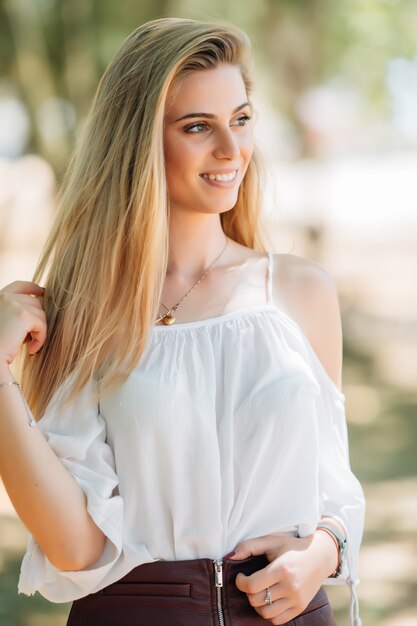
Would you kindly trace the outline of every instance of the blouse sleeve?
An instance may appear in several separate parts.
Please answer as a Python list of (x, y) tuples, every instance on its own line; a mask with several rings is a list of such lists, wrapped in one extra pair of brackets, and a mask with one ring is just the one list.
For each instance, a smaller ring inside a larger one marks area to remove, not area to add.
[(319, 473), (318, 477), (319, 495), (319, 515), (332, 517), (338, 521), (344, 529), (347, 540), (346, 562), (338, 578), (327, 578), (323, 582), (328, 585), (335, 585), (346, 583), (350, 588), (351, 593), (350, 610), (350, 626), (361, 626), (362, 622), (359, 615), (359, 603), (355, 588), (360, 582), (358, 576), (359, 555), (364, 526), (365, 506), (364, 492), (359, 481), (351, 470), (349, 456), (348, 435), (345, 411), (345, 396), (338, 389), (327, 375), (323, 370), (323, 376), (317, 416), (319, 452)]
[(300, 332), (306, 353), (316, 385), (316, 426), (318, 450), (318, 499), (320, 516), (334, 517), (344, 528), (347, 541), (347, 548), (345, 564), (341, 573), (337, 578), (327, 578), (324, 584), (335, 585), (346, 583), (351, 587), (352, 593), (359, 582), (358, 573), (359, 555), (364, 526), (365, 510), (365, 497), (361, 484), (352, 471), (350, 464), (348, 434), (345, 407), (345, 396), (338, 388), (329, 376), (316, 353), (304, 334)]
[(354, 586), (359, 582), (358, 575), (359, 554), (364, 525), (365, 503), (364, 494), (361, 484), (351, 469), (349, 457), (348, 434), (345, 413), (345, 396), (335, 386), (331, 387), (332, 382), (329, 378), (327, 388), (322, 389), (320, 411), (318, 417), (319, 448), (320, 452), (319, 465), (319, 497), (320, 515), (332, 517), (338, 521), (344, 528), (347, 540), (347, 550), (345, 564), (339, 577), (326, 579), (326, 584), (336, 584), (347, 583)]
[(106, 424), (99, 412), (97, 402), (93, 400), (94, 381), (90, 380), (72, 403), (64, 406), (60, 401), (61, 395), (70, 379), (55, 394), (38, 424), (56, 455), (78, 483), (86, 496), (88, 513), (106, 537), (104, 548), (100, 556), (94, 564), (79, 571), (70, 571), (60, 570), (51, 564), (32, 535), (30, 534), (26, 553), (23, 558), (17, 592), (32, 596), (37, 590), (46, 598), (55, 602), (64, 602), (87, 595), (99, 589), (100, 583), (118, 559), (122, 550), (123, 524), (123, 513), (124, 509), (122, 497), (115, 492), (118, 484), (112, 450), (106, 442)]

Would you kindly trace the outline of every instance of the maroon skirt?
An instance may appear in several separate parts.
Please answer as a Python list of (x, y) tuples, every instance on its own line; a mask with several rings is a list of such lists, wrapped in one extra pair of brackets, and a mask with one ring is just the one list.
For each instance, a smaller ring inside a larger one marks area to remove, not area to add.
[[(157, 561), (140, 565), (118, 581), (101, 590), (73, 602), (66, 626), (265, 626), (271, 622), (261, 617), (250, 604), (246, 595), (235, 586), (235, 578), (239, 572), (249, 575), (265, 567), (268, 563), (266, 557), (262, 555), (237, 561), (226, 558), (216, 563), (210, 559), (203, 559), (176, 561)], [(301, 614), (288, 622), (287, 626), (337, 626), (325, 591), (322, 586), (316, 595)]]

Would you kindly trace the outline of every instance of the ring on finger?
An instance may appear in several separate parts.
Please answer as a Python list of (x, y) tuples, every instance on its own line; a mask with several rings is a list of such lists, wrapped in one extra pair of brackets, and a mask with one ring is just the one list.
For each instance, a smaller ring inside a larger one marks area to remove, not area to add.
[(271, 596), (270, 589), (268, 586), (266, 589), (266, 593), (264, 601), (265, 605), (270, 605), (272, 602)]

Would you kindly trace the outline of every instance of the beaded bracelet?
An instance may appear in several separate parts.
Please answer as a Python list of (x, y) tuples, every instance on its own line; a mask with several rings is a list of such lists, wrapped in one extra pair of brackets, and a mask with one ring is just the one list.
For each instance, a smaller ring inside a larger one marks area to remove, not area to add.
[(34, 427), (37, 423), (30, 413), (20, 385), (17, 381), (8, 381), (8, 382), (0, 384), (0, 390), (5, 387), (8, 386), (16, 385), (18, 388), (23, 401), (28, 419), (28, 423), (30, 427)]

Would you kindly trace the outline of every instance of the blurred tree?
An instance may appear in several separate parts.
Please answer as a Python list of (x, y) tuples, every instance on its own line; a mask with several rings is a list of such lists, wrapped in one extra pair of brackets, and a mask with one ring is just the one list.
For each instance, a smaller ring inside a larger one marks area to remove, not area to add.
[(268, 95), (275, 106), (303, 133), (295, 113), (297, 102), (306, 89), (338, 75), (343, 75), (363, 93), (375, 107), (386, 107), (385, 80), (387, 62), (394, 56), (414, 56), (416, 52), (417, 13), (414, 0), (257, 0), (212, 0), (210, 10), (202, 0), (125, 0), (119, 3), (108, 0), (0, 0), (0, 57), (1, 75), (18, 84), (22, 98), (28, 107), (33, 125), (33, 134), (30, 150), (39, 152), (47, 158), (58, 172), (64, 167), (74, 142), (76, 130), (83, 122), (101, 74), (122, 40), (136, 27), (147, 20), (170, 15), (204, 19), (224, 19), (243, 27), (252, 38), (257, 64), (257, 73), (267, 77)]
[(47, 159), (58, 166), (62, 165), (70, 147), (68, 137), (63, 133), (53, 140), (47, 138), (41, 129), (38, 117), (42, 106), (45, 102), (58, 99), (58, 90), (53, 70), (54, 66), (50, 61), (41, 21), (42, 15), (38, 4), (24, 0), (4, 0), (3, 5), (3, 13), (6, 17), (8, 22), (8, 31), (11, 35), (13, 41), (14, 57), (12, 61), (13, 72), (18, 76), (20, 89), (27, 106), (32, 122), (34, 145)]

